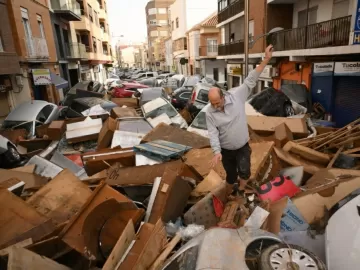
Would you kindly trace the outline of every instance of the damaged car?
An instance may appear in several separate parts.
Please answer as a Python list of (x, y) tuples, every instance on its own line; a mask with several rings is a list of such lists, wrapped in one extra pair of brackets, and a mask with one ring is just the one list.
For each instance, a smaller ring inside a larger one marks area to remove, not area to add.
[(143, 114), (148, 121), (153, 125), (154, 121), (156, 122), (158, 117), (165, 118), (165, 122), (169, 124), (173, 124), (178, 126), (181, 128), (187, 128), (188, 126), (186, 121), (185, 120), (177, 111), (171, 104), (169, 101), (164, 98), (160, 97), (145, 104), (141, 107)]
[(18, 167), (22, 166), (27, 162), (21, 156), (17, 149), (16, 145), (6, 138), (4, 136), (0, 135), (0, 168), (6, 168), (6, 169)]

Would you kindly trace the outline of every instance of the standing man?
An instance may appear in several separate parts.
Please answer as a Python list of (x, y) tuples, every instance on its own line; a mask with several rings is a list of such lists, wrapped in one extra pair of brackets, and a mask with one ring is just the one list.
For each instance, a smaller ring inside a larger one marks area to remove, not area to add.
[(230, 195), (234, 185), (240, 177), (240, 187), (245, 188), (247, 181), (250, 177), (250, 166), (251, 149), (248, 143), (249, 139), (247, 120), (245, 110), (245, 103), (250, 93), (251, 89), (255, 87), (259, 77), (270, 60), (272, 56), (273, 45), (269, 45), (265, 51), (265, 57), (261, 64), (256, 67), (247, 77), (242, 85), (229, 91), (224, 93), (218, 88), (211, 88), (208, 95), (211, 104), (206, 113), (207, 126), (210, 138), (210, 141), (214, 156), (211, 162), (212, 167), (216, 166), (221, 160), (227, 175), (226, 181), (227, 183), (227, 194)]

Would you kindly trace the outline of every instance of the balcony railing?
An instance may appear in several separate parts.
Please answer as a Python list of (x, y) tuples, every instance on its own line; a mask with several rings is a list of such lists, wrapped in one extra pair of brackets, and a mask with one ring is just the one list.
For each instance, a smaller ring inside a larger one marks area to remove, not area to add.
[(349, 16), (343, 17), (336, 19), (314, 24), (304, 27), (285, 30), (272, 34), (269, 38), (269, 42), (273, 44), (276, 51), (296, 50), (338, 46), (344, 46), (349, 44), (349, 36), (351, 24), (351, 15)]
[(244, 11), (244, 0), (237, 0), (237, 1), (228, 6), (222, 10), (218, 12), (218, 23), (220, 23)]
[(81, 15), (80, 4), (75, 0), (51, 0), (51, 7), (54, 11), (56, 13), (60, 13), (62, 17), (63, 16), (68, 20), (72, 21), (76, 21), (81, 20)]
[(218, 54), (218, 45), (211, 45), (207, 46), (200, 46), (199, 49), (199, 56), (202, 57), (216, 57)]
[(222, 44), (218, 45), (218, 55), (221, 56), (230, 55), (243, 54), (244, 52), (244, 41), (242, 40), (238, 41), (235, 41), (230, 43)]
[(78, 43), (69, 43), (71, 44), (66, 44), (65, 49), (66, 47), (66, 58), (71, 59), (85, 59), (87, 58), (86, 47), (84, 44)]
[(49, 57), (49, 53), (47, 44), (46, 39), (42, 38), (38, 38), (32, 37), (29, 39), (25, 38), (24, 41), (25, 41), (26, 53), (26, 57), (30, 59), (48, 59)]

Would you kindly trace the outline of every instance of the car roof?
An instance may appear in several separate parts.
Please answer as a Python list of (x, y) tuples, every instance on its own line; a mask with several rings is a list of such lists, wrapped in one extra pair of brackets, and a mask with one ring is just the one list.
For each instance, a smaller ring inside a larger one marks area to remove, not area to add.
[(164, 99), (160, 97), (159, 97), (147, 103), (142, 106), (145, 113), (151, 112), (152, 111), (164, 105), (168, 104), (168, 102)]
[(145, 88), (142, 93), (141, 99), (144, 100), (150, 100), (155, 98), (161, 96), (163, 89), (162, 87), (156, 87), (152, 88)]
[(55, 104), (40, 100), (32, 100), (34, 101), (29, 101), (21, 104), (14, 109), (10, 113), (5, 120), (6, 121), (34, 121), (40, 112), (45, 106), (49, 105), (56, 106)]

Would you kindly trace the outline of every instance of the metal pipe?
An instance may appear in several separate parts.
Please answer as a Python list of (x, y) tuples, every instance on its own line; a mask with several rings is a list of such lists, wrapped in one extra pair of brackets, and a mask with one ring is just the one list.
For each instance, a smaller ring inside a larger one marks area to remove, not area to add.
[(248, 75), (248, 71), (249, 65), (248, 66), (249, 58), (249, 0), (245, 0), (244, 20), (245, 22), (245, 36), (244, 43), (245, 67), (245, 79)]

